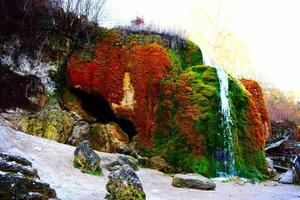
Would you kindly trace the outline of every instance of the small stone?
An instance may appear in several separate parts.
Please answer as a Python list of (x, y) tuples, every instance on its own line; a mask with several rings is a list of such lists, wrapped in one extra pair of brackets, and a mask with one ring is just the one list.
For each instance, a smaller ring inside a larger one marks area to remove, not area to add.
[(148, 168), (150, 167), (150, 158), (146, 157), (139, 157), (138, 159), (139, 165), (143, 167)]
[(174, 187), (187, 188), (205, 190), (214, 190), (216, 187), (215, 183), (203, 176), (198, 174), (176, 174), (173, 178), (172, 184)]
[(155, 169), (163, 172), (167, 172), (171, 171), (171, 168), (166, 161), (162, 158), (158, 156), (153, 156), (155, 157), (151, 157), (150, 160), (150, 167), (151, 169)]
[(90, 148), (90, 142), (87, 140), (84, 141), (78, 145), (74, 152), (74, 164), (75, 168), (77, 166), (82, 170), (80, 171), (92, 174), (93, 174), (98, 171), (99, 172), (101, 173), (100, 161), (100, 157)]

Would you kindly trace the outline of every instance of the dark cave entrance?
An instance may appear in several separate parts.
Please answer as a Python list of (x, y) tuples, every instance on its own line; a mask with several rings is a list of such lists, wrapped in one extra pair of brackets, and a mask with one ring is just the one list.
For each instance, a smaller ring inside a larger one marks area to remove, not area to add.
[(112, 122), (113, 122), (117, 123), (122, 130), (128, 135), (129, 141), (132, 141), (132, 139), (137, 133), (137, 132), (132, 122), (128, 120), (121, 118), (116, 117), (116, 116), (111, 108), (109, 103), (100, 95), (94, 93), (90, 93), (90, 94), (77, 90), (72, 90), (72, 91), (82, 102), (82, 108), (91, 115), (98, 119), (96, 120), (101, 123), (106, 124)]

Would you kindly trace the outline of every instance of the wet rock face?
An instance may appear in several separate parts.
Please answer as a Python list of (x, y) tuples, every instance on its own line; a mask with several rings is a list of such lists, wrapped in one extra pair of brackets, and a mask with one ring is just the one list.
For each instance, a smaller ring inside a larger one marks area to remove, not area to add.
[(137, 175), (134, 171), (129, 165), (125, 164), (125, 165), (119, 167), (115, 167), (113, 172), (111, 172), (109, 176), (109, 180), (106, 186), (106, 190), (110, 193), (106, 196), (106, 199), (111, 200), (142, 200), (146, 199), (146, 196), (143, 190), (142, 184), (139, 179)]
[(56, 193), (54, 189), (50, 188), (50, 185), (46, 183), (40, 182), (38, 177), (37, 170), (33, 169), (30, 162), (24, 158), (17, 156), (12, 156), (0, 153), (0, 199), (40, 199), (42, 200), (51, 198), (52, 199), (56, 199)]
[(90, 147), (90, 142), (87, 140), (86, 140), (81, 143), (78, 146), (75, 150), (74, 155), (74, 166), (77, 167), (77, 166), (82, 170), (80, 171), (92, 174), (93, 174), (97, 172), (101, 173), (100, 162), (100, 158)]
[(216, 187), (215, 183), (214, 183), (208, 179), (198, 174), (176, 174), (173, 179), (172, 184), (173, 186), (183, 188), (188, 188), (204, 190), (214, 190)]
[(6, 89), (0, 90), (0, 109), (6, 109), (17, 108), (17, 107), (25, 109), (32, 111), (36, 111), (42, 108), (46, 101), (45, 89), (41, 81), (38, 77), (32, 75), (24, 76), (18, 74), (2, 66), (0, 68), (0, 83), (1, 87)]

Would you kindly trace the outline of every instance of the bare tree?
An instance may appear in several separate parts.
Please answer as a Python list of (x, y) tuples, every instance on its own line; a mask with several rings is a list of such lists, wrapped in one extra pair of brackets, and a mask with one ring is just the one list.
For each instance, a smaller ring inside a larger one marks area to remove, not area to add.
[(80, 17), (82, 17), (84, 16), (90, 21), (97, 23), (101, 22), (101, 21), (104, 17), (106, 13), (104, 7), (106, 3), (106, 0), (96, 0), (98, 1), (90, 0), (66, 0), (64, 4), (63, 2), (63, 7), (66, 13), (66, 18), (71, 13), (75, 14)]

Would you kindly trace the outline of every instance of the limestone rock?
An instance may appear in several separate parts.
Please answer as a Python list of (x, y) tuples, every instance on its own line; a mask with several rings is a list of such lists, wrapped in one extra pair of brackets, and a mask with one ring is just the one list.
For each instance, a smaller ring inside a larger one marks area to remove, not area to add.
[(0, 156), (0, 199), (42, 199), (42, 200), (51, 198), (52, 199), (56, 198), (56, 192), (51, 188), (49, 184), (45, 183), (39, 181), (37, 171), (31, 167), (31, 162), (30, 162), (24, 158), (17, 156), (6, 155), (1, 153)]
[(100, 161), (100, 157), (90, 148), (90, 142), (87, 140), (84, 141), (78, 145), (74, 152), (74, 166), (76, 167), (78, 166), (81, 170), (83, 172), (94, 174), (101, 173)]
[(214, 183), (205, 177), (201, 176), (203, 175), (195, 174), (176, 174), (173, 178), (172, 185), (176, 187), (184, 188), (188, 188), (204, 190), (214, 190), (216, 187), (215, 183)]
[(107, 194), (106, 199), (113, 200), (142, 200), (146, 199), (146, 196), (143, 190), (142, 184), (139, 179), (137, 175), (134, 171), (129, 165), (125, 164), (125, 165), (118, 167), (115, 168), (115, 171), (111, 172), (109, 176), (109, 180), (106, 186), (106, 190), (107, 190), (109, 194)]

